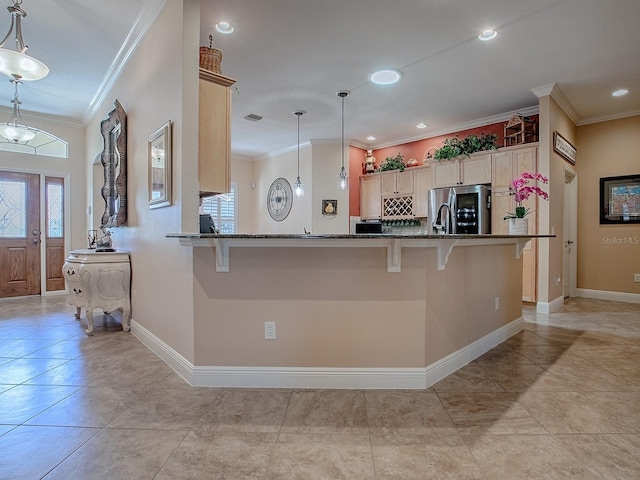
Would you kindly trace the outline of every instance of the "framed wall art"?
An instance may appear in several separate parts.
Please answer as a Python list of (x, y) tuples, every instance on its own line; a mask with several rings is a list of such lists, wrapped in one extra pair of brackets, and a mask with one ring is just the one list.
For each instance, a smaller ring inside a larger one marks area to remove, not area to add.
[(632, 175), (600, 178), (600, 224), (640, 224), (640, 174)]
[(553, 150), (573, 165), (575, 165), (576, 161), (576, 148), (567, 140), (563, 137), (556, 131), (554, 131), (553, 138)]
[(148, 144), (149, 180), (149, 207), (153, 209), (171, 205), (171, 182), (172, 162), (171, 121), (169, 121), (158, 129), (149, 137)]

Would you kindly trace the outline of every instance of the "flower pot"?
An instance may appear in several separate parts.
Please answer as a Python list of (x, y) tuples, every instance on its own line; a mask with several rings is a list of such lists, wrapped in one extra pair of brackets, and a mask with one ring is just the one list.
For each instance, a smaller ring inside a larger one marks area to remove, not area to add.
[(508, 218), (509, 225), (509, 235), (528, 235), (528, 218)]

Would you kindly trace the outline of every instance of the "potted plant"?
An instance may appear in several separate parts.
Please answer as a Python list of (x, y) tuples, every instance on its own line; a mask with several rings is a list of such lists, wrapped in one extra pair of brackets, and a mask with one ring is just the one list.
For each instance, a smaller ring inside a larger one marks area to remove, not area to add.
[(434, 152), (433, 158), (439, 161), (452, 159), (462, 155), (468, 156), (473, 153), (480, 151), (492, 150), (497, 148), (497, 136), (494, 134), (483, 134), (479, 136), (472, 134), (460, 140), (457, 136), (443, 141), (443, 146)]
[[(504, 219), (509, 221), (509, 234), (528, 234), (528, 222), (525, 218), (532, 210), (523, 206), (522, 203), (526, 200), (533, 194), (537, 195), (545, 200), (549, 198), (548, 194), (535, 184), (539, 181), (545, 184), (548, 184), (548, 178), (540, 173), (532, 172), (524, 172), (512, 181), (510, 187), (516, 203), (516, 207), (514, 213), (510, 212), (505, 215)], [(535, 183), (530, 186), (530, 182)]]
[(388, 157), (383, 160), (380, 165), (378, 169), (380, 172), (384, 171), (397, 170), (404, 171), (405, 167), (403, 160), (403, 154), (399, 153), (394, 157)]

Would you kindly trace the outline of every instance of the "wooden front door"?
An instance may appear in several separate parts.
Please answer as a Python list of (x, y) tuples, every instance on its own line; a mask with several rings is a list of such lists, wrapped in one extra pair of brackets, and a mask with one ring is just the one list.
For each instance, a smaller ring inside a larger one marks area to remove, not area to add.
[(41, 293), (40, 262), (40, 175), (0, 171), (0, 297), (6, 297), (36, 295)]

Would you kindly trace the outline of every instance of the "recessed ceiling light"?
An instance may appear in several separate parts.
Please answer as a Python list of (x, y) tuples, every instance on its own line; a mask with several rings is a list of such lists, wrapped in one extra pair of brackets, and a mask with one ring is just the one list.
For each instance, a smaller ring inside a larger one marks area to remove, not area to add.
[(385, 68), (387, 69), (382, 69), (372, 72), (369, 76), (370, 81), (376, 84), (386, 85), (393, 84), (399, 81), (402, 77), (402, 73), (398, 70)]
[(421, 122), (416, 125), (417, 128), (422, 129), (427, 127), (427, 125), (425, 123)]
[(626, 89), (620, 89), (613, 92), (612, 95), (613, 96), (617, 97), (626, 95), (628, 92), (628, 90)]
[(478, 36), (479, 40), (484, 41), (486, 41), (494, 39), (497, 35), (497, 31), (490, 29), (484, 31)]
[(233, 33), (235, 29), (234, 28), (230, 23), (226, 22), (222, 21), (224, 22), (220, 22), (215, 25), (215, 29), (220, 33), (225, 34), (229, 34)]
[(376, 140), (376, 137), (371, 135), (367, 137), (367, 140), (371, 141)]

